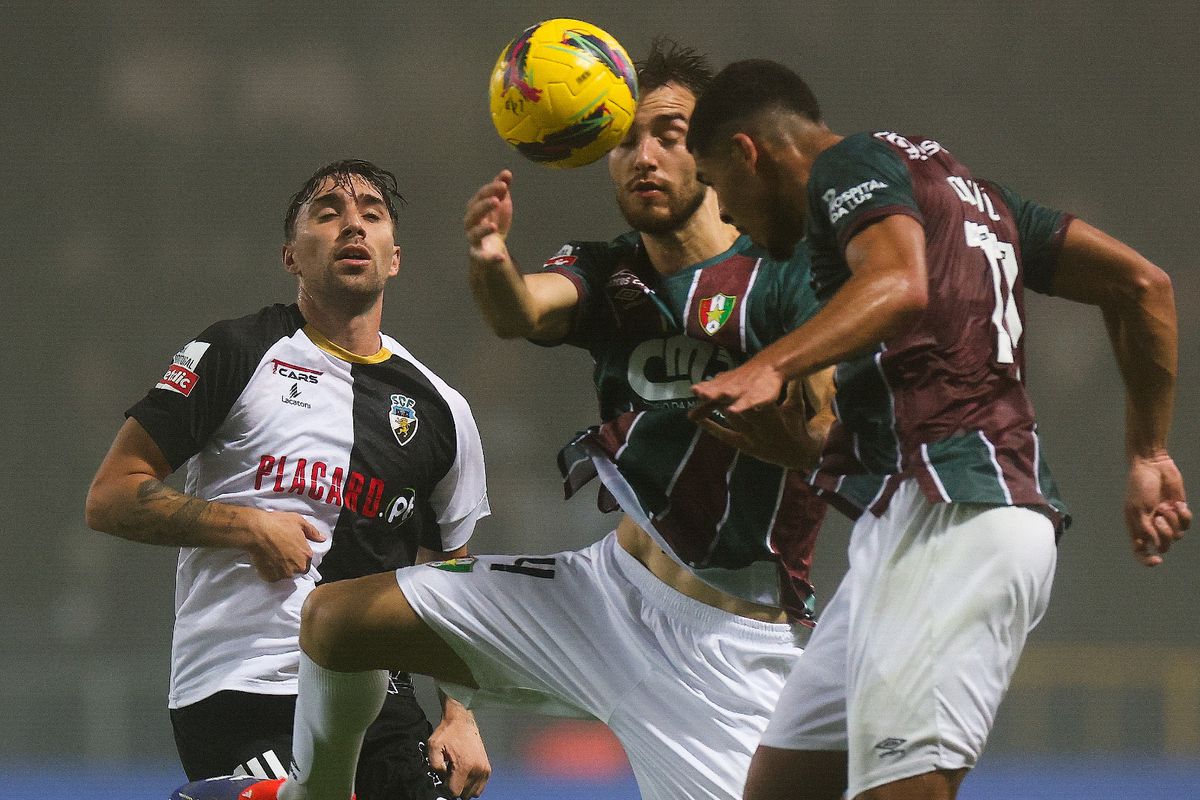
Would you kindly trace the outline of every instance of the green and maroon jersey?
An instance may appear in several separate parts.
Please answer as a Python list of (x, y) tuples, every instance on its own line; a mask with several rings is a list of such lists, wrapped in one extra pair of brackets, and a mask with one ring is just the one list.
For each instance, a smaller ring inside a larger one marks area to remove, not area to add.
[(809, 318), (816, 311), (807, 252), (802, 246), (790, 261), (773, 261), (743, 236), (722, 254), (664, 278), (651, 266), (638, 235), (630, 232), (610, 242), (571, 242), (545, 264), (545, 269), (567, 276), (577, 287), (579, 300), (572, 331), (563, 342), (587, 349), (595, 361), (594, 376), (602, 423), (578, 436), (560, 455), (568, 496), (599, 473), (602, 483), (601, 508), (628, 512), (669, 553), (705, 581), (737, 597), (785, 608), (795, 620), (811, 619), (812, 590), (808, 580), (812, 546), (826, 507), (801, 474), (748, 457), (701, 432), (686, 416), (695, 401), (691, 386), (739, 364)]
[(837, 496), (833, 501), (853, 516), (865, 509), (881, 514), (900, 479), (914, 477), (930, 501), (1032, 506), (1043, 509), (1059, 522), (1065, 521), (1065, 510), (1041, 453), (1035, 415), (1023, 381), (1024, 288), (1050, 293), (1056, 261), (1071, 216), (1027, 201), (1002, 186), (976, 177), (936, 141), (885, 132), (852, 135), (818, 156), (808, 184), (809, 231), (815, 291), (823, 303), (850, 277), (843, 250), (854, 236), (875, 221), (898, 213), (915, 219), (925, 230), (929, 303), (922, 317), (909, 331), (877, 346), (876, 351), (837, 366), (836, 425), (812, 482)]

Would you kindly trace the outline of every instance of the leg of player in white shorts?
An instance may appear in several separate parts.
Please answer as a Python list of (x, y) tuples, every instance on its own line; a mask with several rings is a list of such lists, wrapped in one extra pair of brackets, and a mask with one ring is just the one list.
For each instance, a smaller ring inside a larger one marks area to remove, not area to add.
[[(848, 752), (848, 798), (870, 789), (944, 770), (952, 792), (963, 772), (977, 763), (1029, 632), (1040, 620), (1048, 604), (1056, 556), (1053, 527), (1048, 518), (1028, 508), (929, 503), (912, 480), (904, 482), (881, 518), (865, 515), (855, 524), (850, 546), (850, 568), (824, 613), (782, 696), (763, 739), (747, 792), (748, 800), (781, 796), (782, 787), (764, 772), (767, 762), (787, 763), (785, 751)], [(787, 796), (816, 798), (796, 786)]]
[(749, 620), (699, 603), (667, 587), (620, 547), (612, 535), (584, 550), (539, 557), (479, 556), (465, 573), (424, 565), (398, 571), (397, 582), (417, 615), (449, 644), (469, 668), (477, 688), (442, 687), (471, 708), (496, 702), (546, 713), (595, 718), (608, 724), (625, 748), (644, 800), (740, 799), (748, 764), (785, 680), (800, 653), (792, 627)]

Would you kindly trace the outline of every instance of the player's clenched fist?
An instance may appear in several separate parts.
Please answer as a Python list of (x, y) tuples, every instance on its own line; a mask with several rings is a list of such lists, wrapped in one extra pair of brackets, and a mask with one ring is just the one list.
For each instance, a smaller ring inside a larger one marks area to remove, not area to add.
[(326, 537), (311, 521), (299, 514), (288, 512), (274, 512), (256, 509), (252, 523), (253, 543), (248, 549), (251, 561), (259, 575), (266, 581), (277, 581), (306, 573), (310, 567), (313, 553), (309, 542), (324, 542)]

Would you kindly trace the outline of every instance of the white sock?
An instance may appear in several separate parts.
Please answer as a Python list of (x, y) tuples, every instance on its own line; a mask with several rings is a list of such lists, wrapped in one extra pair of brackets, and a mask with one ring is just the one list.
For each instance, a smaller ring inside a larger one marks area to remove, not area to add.
[(348, 800), (352, 795), (357, 762), (366, 728), (378, 715), (386, 695), (388, 676), (387, 671), (337, 672), (321, 667), (301, 652), (299, 672), (299, 692), (294, 723), (292, 768), (287, 781), (279, 789), (278, 800)]

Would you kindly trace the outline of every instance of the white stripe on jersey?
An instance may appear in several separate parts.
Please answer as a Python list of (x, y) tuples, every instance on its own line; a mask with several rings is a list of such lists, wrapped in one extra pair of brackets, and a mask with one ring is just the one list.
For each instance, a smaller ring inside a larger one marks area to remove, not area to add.
[(922, 459), (928, 471), (936, 486), (943, 501), (948, 502), (952, 501), (938, 474), (930, 461), (927, 444), (921, 443), (920, 450)]
[(982, 431), (978, 431), (979, 437), (985, 444), (989, 452), (990, 460), (994, 467), (999, 485), (1005, 498), (1007, 504), (1012, 505), (1013, 501), (1011, 493), (1004, 478), (1002, 468), (997, 459), (995, 447)]
[(747, 352), (746, 320), (748, 312), (749, 300), (752, 293), (752, 289), (759, 271), (760, 266), (762, 262), (762, 258), (758, 258), (755, 264), (748, 281), (741, 306), (739, 320), (739, 329), (740, 345), (743, 352)]

